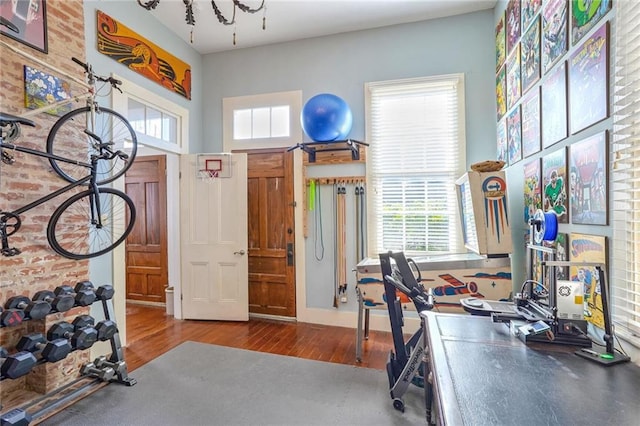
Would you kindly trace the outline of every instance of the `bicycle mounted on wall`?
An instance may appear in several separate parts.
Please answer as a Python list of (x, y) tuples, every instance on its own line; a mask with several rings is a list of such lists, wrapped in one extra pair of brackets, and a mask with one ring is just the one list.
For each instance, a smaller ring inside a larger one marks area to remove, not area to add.
[[(101, 186), (117, 179), (127, 171), (134, 161), (137, 150), (137, 137), (130, 123), (116, 111), (99, 106), (96, 100), (96, 82), (100, 82), (118, 90), (119, 81), (111, 77), (105, 77), (95, 74), (90, 66), (73, 57), (73, 61), (84, 68), (86, 77), (86, 92), (75, 97), (57, 102), (29, 112), (20, 117), (0, 112), (0, 155), (2, 164), (11, 165), (16, 161), (12, 152), (20, 152), (40, 157), (47, 158), (54, 172), (70, 184), (12, 211), (0, 211), (0, 253), (5, 256), (16, 256), (22, 251), (9, 245), (8, 238), (17, 232), (23, 224), (20, 215), (64, 193), (85, 184), (89, 188), (73, 195), (62, 203), (54, 212), (48, 222), (47, 239), (54, 251), (63, 256), (75, 260), (92, 258), (108, 252), (123, 242), (133, 229), (136, 213), (133, 202), (124, 192), (108, 187)], [(35, 127), (34, 123), (25, 117), (85, 98), (86, 106), (72, 110), (58, 119), (47, 136), (46, 152), (14, 144), (21, 134), (20, 125)], [(80, 148), (84, 143), (87, 149)]]

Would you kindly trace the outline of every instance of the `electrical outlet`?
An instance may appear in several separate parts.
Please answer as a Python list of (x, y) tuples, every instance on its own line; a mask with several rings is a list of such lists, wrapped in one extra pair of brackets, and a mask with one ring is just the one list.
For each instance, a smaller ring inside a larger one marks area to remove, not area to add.
[(343, 303), (347, 303), (347, 296), (343, 296), (340, 298), (340, 302)]

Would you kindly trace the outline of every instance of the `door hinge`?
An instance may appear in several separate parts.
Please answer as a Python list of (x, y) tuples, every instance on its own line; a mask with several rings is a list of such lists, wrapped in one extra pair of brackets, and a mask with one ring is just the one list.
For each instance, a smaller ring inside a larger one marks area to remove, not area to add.
[(297, 205), (296, 201), (292, 201), (294, 202), (289, 203), (289, 206), (293, 207), (297, 207)]

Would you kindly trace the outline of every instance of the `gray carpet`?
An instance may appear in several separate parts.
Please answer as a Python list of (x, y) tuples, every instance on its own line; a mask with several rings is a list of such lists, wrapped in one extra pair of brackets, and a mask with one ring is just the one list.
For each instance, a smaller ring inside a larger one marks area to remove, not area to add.
[(411, 386), (405, 396), (406, 411), (402, 413), (394, 409), (389, 394), (386, 372), (364, 368), (249, 351), (193, 342), (186, 342), (131, 373), (138, 383), (133, 388), (113, 383), (45, 421), (43, 425), (305, 425), (421, 425), (426, 423), (424, 416), (424, 402), (422, 389)]

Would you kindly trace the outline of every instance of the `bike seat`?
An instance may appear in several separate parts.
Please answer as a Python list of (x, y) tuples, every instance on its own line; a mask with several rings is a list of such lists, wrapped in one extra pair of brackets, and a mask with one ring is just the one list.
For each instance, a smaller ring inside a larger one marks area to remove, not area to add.
[(32, 127), (36, 126), (34, 122), (25, 118), (8, 114), (0, 111), (0, 126), (4, 126), (13, 123), (17, 123), (27, 125)]

